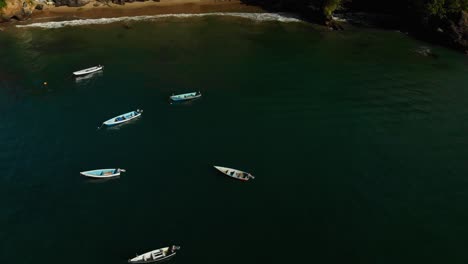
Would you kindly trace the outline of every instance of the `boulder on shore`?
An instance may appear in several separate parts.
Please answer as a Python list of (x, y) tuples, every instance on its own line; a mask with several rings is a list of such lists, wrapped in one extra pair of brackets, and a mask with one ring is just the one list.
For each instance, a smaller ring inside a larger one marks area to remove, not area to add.
[(462, 50), (467, 54), (468, 54), (468, 12), (466, 11), (462, 11), (460, 15), (460, 18), (456, 21), (451, 23), (449, 32), (450, 36), (453, 41), (455, 46), (459, 47)]
[(0, 9), (0, 22), (6, 22), (12, 20), (10, 19), (23, 20), (29, 18), (33, 11), (35, 7), (34, 3), (32, 1), (12, 0), (5, 0), (6, 4), (6, 6)]
[(454, 13), (447, 17), (442, 19), (438, 18), (435, 18), (429, 21), (425, 26), (426, 34), (435, 41), (445, 45), (450, 46), (468, 54), (468, 11), (462, 11), (457, 13)]

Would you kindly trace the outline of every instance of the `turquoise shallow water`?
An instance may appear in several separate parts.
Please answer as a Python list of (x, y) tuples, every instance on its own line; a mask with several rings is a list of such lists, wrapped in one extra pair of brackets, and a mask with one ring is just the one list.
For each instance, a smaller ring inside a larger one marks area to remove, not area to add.
[[(467, 263), (466, 246), (468, 242), (468, 162), (468, 63), (465, 56), (440, 47), (431, 47), (439, 58), (423, 57), (414, 51), (424, 44), (397, 32), (350, 28), (343, 32), (330, 32), (302, 23), (256, 22), (244, 19), (223, 17), (204, 17), (131, 23), (131, 29), (116, 24), (50, 29), (10, 29), (0, 34), (0, 253), (2, 263), (124, 263), (136, 254), (174, 243), (183, 246), (174, 263)], [(86, 180), (78, 172), (103, 167), (120, 167), (128, 170), (121, 178), (103, 182)], [(96, 129), (105, 119), (137, 108), (145, 109), (141, 119), (114, 129)], [(247, 170), (257, 178), (248, 184), (234, 181), (216, 172), (211, 165), (221, 165)], [(204, 98), (187, 104), (169, 105), (167, 98), (171, 93), (201, 90)], [(106, 65), (103, 73), (84, 80), (73, 80), (70, 72), (99, 63)]]

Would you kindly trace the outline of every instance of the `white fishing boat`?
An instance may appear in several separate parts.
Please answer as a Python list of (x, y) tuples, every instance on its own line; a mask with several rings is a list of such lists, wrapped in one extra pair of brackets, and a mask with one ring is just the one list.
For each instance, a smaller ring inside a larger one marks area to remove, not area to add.
[(136, 111), (132, 111), (118, 116), (112, 118), (102, 123), (104, 124), (101, 125), (112, 126), (117, 125), (122, 123), (127, 122), (138, 117), (142, 115), (143, 110), (137, 109)]
[(170, 247), (166, 247), (154, 250), (137, 256), (133, 258), (128, 260), (128, 263), (150, 263), (162, 261), (167, 260), (175, 256), (180, 247), (174, 245)]
[(192, 100), (198, 98), (202, 96), (200, 91), (196, 92), (187, 93), (183, 94), (175, 95), (170, 96), (170, 99), (175, 102), (179, 102), (183, 101)]
[(125, 172), (125, 170), (124, 169), (116, 168), (118, 169), (112, 168), (110, 169), (99, 169), (87, 171), (80, 172), (80, 174), (87, 177), (103, 179), (104, 178), (109, 178), (116, 177), (120, 176), (121, 172)]
[(228, 176), (239, 180), (246, 181), (250, 180), (251, 179), (255, 179), (255, 178), (252, 174), (238, 170), (230, 168), (218, 166), (214, 166), (215, 168), (224, 174)]
[(80, 76), (85, 75), (102, 70), (105, 67), (101, 65), (97, 65), (99, 66), (96, 66), (81, 70), (73, 72), (73, 75), (76, 76)]

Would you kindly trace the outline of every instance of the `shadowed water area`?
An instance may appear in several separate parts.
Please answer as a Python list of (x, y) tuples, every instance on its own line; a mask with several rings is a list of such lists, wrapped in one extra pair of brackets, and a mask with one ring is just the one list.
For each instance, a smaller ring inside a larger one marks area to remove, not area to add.
[[(0, 250), (1, 263), (56, 263), (119, 264), (140, 253), (172, 244), (180, 244), (181, 250), (171, 263), (255, 264), (268, 263), (467, 263), (468, 234), (468, 62), (465, 56), (443, 48), (422, 43), (398, 32), (351, 28), (342, 32), (332, 32), (303, 23), (258, 22), (240, 18), (218, 17), (170, 18), (156, 21), (49, 29), (19, 28), (0, 32)], [(80, 170), (119, 167), (128, 170), (118, 180), (91, 181), (79, 175)], [(96, 130), (104, 120), (138, 108), (145, 110), (141, 118), (116, 128)], [(244, 183), (228, 178), (213, 169), (212, 164), (250, 171), (257, 179)], [(204, 94), (201, 99), (185, 104), (168, 104), (170, 94), (199, 90)], [(97, 64), (105, 65), (104, 71), (88, 78), (72, 79), (71, 72)], [(422, 46), (428, 46), (438, 57), (426, 57), (415, 52)]]

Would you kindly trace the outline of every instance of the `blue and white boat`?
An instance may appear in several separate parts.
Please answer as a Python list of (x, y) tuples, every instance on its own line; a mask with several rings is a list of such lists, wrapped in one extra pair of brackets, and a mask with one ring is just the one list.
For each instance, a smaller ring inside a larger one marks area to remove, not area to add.
[(214, 166), (214, 168), (215, 168), (224, 174), (235, 179), (237, 179), (243, 181), (247, 181), (251, 179), (255, 179), (255, 177), (251, 174), (250, 173), (235, 169), (224, 167), (218, 166)]
[(187, 93), (183, 94), (175, 95), (170, 96), (170, 99), (175, 102), (179, 102), (183, 101), (192, 100), (201, 97), (202, 95), (200, 91), (196, 92)]
[(110, 126), (112, 126), (127, 122), (138, 117), (142, 115), (143, 110), (137, 109), (136, 111), (132, 111), (115, 117), (103, 122), (103, 125)]
[(121, 172), (125, 172), (125, 170), (124, 169), (116, 168), (118, 169), (112, 168), (110, 169), (99, 169), (87, 171), (80, 172), (80, 174), (87, 177), (103, 179), (101, 178), (109, 178), (116, 177), (120, 176)]
[(141, 263), (149, 263), (160, 262), (168, 260), (174, 256), (175, 256), (178, 250), (180, 250), (180, 246), (173, 245), (171, 246), (158, 249), (139, 255), (133, 258), (128, 260), (128, 263), (134, 263), (132, 264)]

